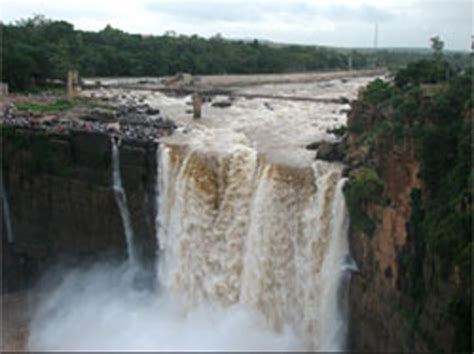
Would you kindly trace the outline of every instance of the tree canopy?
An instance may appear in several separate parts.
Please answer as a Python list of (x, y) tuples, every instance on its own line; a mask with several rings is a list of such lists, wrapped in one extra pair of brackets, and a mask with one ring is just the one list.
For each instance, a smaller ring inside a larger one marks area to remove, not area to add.
[[(52, 21), (40, 15), (11, 24), (0, 23), (0, 29), (3, 35), (2, 50), (2, 80), (8, 82), (12, 90), (27, 89), (51, 79), (65, 79), (67, 70), (76, 69), (83, 76), (155, 76), (172, 75), (178, 72), (188, 72), (192, 74), (226, 74), (277, 73), (346, 69), (350, 61), (352, 69), (372, 68), (375, 62), (382, 66), (391, 65), (404, 65), (412, 59), (418, 59), (423, 55), (405, 52), (381, 50), (375, 52), (299, 45), (277, 45), (258, 41), (226, 40), (219, 34), (208, 39), (196, 35), (186, 36), (170, 31), (160, 36), (149, 36), (127, 33), (108, 25), (102, 30), (95, 32), (76, 30), (73, 25), (65, 21)], [(377, 60), (371, 57), (377, 54)]]

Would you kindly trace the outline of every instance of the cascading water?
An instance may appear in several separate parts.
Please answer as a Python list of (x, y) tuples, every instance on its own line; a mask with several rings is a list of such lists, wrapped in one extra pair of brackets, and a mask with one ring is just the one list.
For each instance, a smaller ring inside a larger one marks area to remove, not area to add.
[(159, 224), (158, 241), (160, 249), (158, 278), (170, 293), (181, 299), (185, 312), (203, 302), (218, 301), (224, 306), (239, 304), (247, 305), (263, 315), (269, 327), (277, 331), (291, 327), (304, 342), (306, 348), (313, 350), (342, 350), (346, 331), (346, 318), (341, 301), (343, 280), (346, 270), (344, 263), (349, 257), (347, 242), (348, 219), (342, 191), (344, 181), (341, 177), (342, 165), (315, 161), (313, 168), (300, 168), (271, 163), (257, 156), (255, 150), (239, 144), (224, 154), (211, 154), (181, 146), (167, 145), (160, 149), (160, 194), (157, 220)]
[[(158, 275), (159, 271), (159, 259), (160, 255), (159, 248), (159, 234), (161, 227), (161, 222), (160, 217), (161, 213), (160, 209), (162, 190), (161, 191), (162, 185), (162, 180), (160, 164), (161, 162), (161, 153), (160, 144), (161, 143), (157, 142), (155, 154), (156, 171), (155, 196), (155, 237), (157, 246), (155, 267), (156, 275)], [(161, 280), (156, 276), (155, 280), (158, 280), (157, 284), (161, 284)]]
[(347, 288), (351, 273), (354, 269), (349, 268), (347, 263), (353, 263), (349, 250), (348, 240), (349, 218), (344, 199), (343, 189), (346, 179), (344, 178), (338, 181), (334, 197), (331, 213), (331, 230), (330, 234), (331, 240), (321, 272), (322, 282), (327, 285), (321, 294), (320, 318), (325, 324), (320, 337), (323, 338), (320, 349), (324, 350), (345, 349), (345, 341), (347, 334)]
[(1, 189), (2, 205), (4, 225), (5, 225), (5, 229), (7, 240), (9, 243), (13, 243), (14, 241), (13, 229), (12, 228), (10, 210), (8, 198), (4, 184), (3, 178), (2, 176), (0, 185)]
[(120, 160), (119, 151), (120, 141), (112, 137), (111, 141), (112, 145), (112, 174), (113, 188), (116, 202), (119, 209), (123, 226), (126, 242), (128, 258), (131, 265), (136, 265), (137, 263), (134, 241), (134, 234), (130, 214), (128, 207), (126, 195), (122, 183), (120, 168)]
[[(349, 253), (347, 235), (349, 221), (343, 195), (342, 164), (314, 161), (314, 153), (304, 147), (315, 141), (334, 141), (335, 137), (326, 131), (343, 125), (346, 118), (340, 105), (309, 102), (252, 100), (237, 99), (225, 110), (203, 106), (203, 119), (190, 121), (183, 113), (187, 98), (172, 98), (154, 91), (146, 102), (157, 107), (183, 127), (169, 137), (161, 137), (156, 153), (156, 199), (155, 232), (158, 248), (156, 276), (160, 289), (135, 286), (135, 277), (142, 269), (129, 266), (136, 261), (130, 216), (120, 174), (119, 143), (112, 139), (113, 185), (124, 228), (130, 263), (118, 265), (102, 264), (94, 268), (69, 273), (61, 284), (42, 300), (32, 323), (28, 346), (32, 350), (229, 350), (344, 350), (347, 330), (347, 286), (351, 271), (357, 269)], [(366, 78), (349, 83), (339, 82), (286, 87), (290, 91), (308, 89), (312, 97), (327, 95), (328, 87), (332, 87), (331, 95), (355, 98), (358, 87), (370, 80)], [(124, 93), (130, 95), (141, 101), (142, 93)], [(261, 86), (255, 90), (272, 89)]]

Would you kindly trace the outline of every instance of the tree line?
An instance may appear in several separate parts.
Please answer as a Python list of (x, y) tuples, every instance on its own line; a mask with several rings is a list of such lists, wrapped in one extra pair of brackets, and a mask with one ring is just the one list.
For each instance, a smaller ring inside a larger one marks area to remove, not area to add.
[(76, 30), (72, 24), (65, 21), (49, 20), (42, 16), (36, 16), (10, 24), (0, 23), (0, 30), (3, 38), (1, 59), (2, 81), (7, 82), (12, 90), (22, 90), (43, 84), (53, 79), (64, 79), (68, 70), (77, 69), (81, 76), (157, 76), (172, 75), (178, 72), (188, 72), (192, 74), (241, 74), (298, 72), (343, 69), (362, 69), (377, 66), (397, 65), (401, 66), (412, 60), (418, 59), (424, 54), (409, 52), (392, 52), (385, 50), (374, 52), (299, 45), (274, 45), (257, 41), (227, 40), (218, 35), (208, 39), (196, 35), (188, 36), (168, 32), (159, 36), (148, 36), (127, 33), (108, 25), (102, 30), (95, 32)]

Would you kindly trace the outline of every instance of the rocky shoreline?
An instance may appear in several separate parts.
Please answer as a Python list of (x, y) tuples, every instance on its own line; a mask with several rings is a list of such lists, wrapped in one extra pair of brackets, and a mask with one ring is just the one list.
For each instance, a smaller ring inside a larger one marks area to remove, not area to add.
[(157, 142), (159, 138), (172, 134), (177, 127), (173, 121), (160, 115), (160, 111), (146, 104), (132, 103), (125, 105), (110, 104), (104, 105), (98, 102), (87, 100), (76, 104), (70, 109), (58, 112), (44, 112), (28, 109), (20, 110), (16, 107), (24, 107), (21, 103), (17, 106), (14, 101), (5, 103), (3, 111), (0, 117), (0, 123), (5, 127), (12, 127), (36, 130), (54, 134), (63, 135), (73, 132), (100, 133), (115, 136), (122, 140), (147, 142), (152, 141)]

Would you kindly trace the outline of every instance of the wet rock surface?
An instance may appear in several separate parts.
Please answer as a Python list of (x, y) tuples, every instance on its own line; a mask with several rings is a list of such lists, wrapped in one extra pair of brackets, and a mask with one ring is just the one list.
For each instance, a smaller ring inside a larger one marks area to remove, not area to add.
[(317, 150), (316, 158), (319, 159), (332, 162), (335, 161), (340, 161), (344, 160), (345, 156), (346, 144), (344, 140), (334, 143), (326, 142), (321, 142), (318, 147)]
[(31, 319), (34, 305), (36, 299), (28, 292), (23, 291), (10, 294), (4, 294), (0, 295), (0, 305), (2, 309), (2, 326), (0, 326), (1, 336), (2, 340), (0, 344), (0, 350), (3, 352), (12, 352), (27, 351), (27, 341), (29, 333), (29, 328), (28, 324)]
[(211, 103), (211, 106), (219, 108), (226, 108), (231, 106), (232, 104), (231, 100), (218, 100), (220, 101), (215, 101)]
[(337, 161), (343, 161), (345, 157), (346, 153), (346, 144), (345, 140), (340, 140), (342, 141), (334, 142), (320, 141), (311, 143), (306, 146), (306, 149), (311, 150), (316, 150), (316, 159), (332, 162)]
[(160, 110), (138, 102), (131, 102), (125, 105), (108, 106), (107, 108), (85, 107), (79, 106), (63, 112), (53, 113), (46, 113), (31, 111), (17, 111), (13, 103), (5, 104), (1, 118), (2, 124), (7, 127), (15, 127), (39, 130), (49, 133), (60, 134), (67, 134), (73, 131), (81, 131), (89, 133), (101, 133), (118, 136), (130, 140), (148, 140), (155, 141), (164, 136), (172, 134), (177, 127), (173, 121), (160, 115)]
[(311, 143), (306, 146), (306, 149), (311, 150), (317, 150), (321, 143), (322, 142), (319, 141)]
[[(65, 260), (98, 259), (102, 257), (125, 257), (125, 242), (121, 219), (112, 188), (111, 135), (121, 140), (119, 150), (123, 183), (127, 197), (138, 250), (144, 263), (151, 262), (155, 253), (156, 151), (160, 137), (171, 135), (176, 128), (174, 122), (161, 116), (152, 117), (147, 113), (160, 111), (148, 106), (124, 106), (114, 110), (82, 107), (59, 113), (17, 112), (14, 108), (2, 116), (3, 130), (2, 148), (3, 158), (2, 168), (5, 187), (8, 192), (14, 238), (14, 242), (4, 249), (4, 268), (11, 271), (5, 279), (3, 291), (8, 292), (31, 285), (39, 273), (49, 265)], [(21, 283), (14, 279), (24, 279)]]
[[(121, 218), (114, 196), (112, 185), (111, 144), (109, 134), (95, 132), (73, 131), (68, 134), (51, 134), (39, 130), (10, 127), (3, 136), (3, 174), (5, 187), (8, 191), (14, 242), (5, 251), (12, 256), (4, 259), (17, 259), (16, 255), (22, 255), (23, 263), (15, 266), (23, 279), (33, 279), (39, 270), (62, 259), (95, 259), (105, 256), (125, 257), (125, 241)], [(154, 141), (123, 140), (120, 146), (121, 171), (125, 191), (127, 196), (137, 244), (145, 262), (153, 258), (156, 247), (154, 224), (155, 214), (156, 156), (157, 145)], [(18, 286), (12, 279), (3, 291), (12, 290)]]

